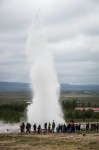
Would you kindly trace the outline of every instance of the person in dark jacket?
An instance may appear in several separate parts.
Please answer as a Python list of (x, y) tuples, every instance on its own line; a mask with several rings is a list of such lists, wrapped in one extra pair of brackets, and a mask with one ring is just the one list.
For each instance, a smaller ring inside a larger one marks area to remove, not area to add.
[(25, 125), (23, 121), (22, 124), (20, 126), (21, 133), (24, 133), (25, 129)]
[(28, 123), (26, 125), (26, 132), (30, 133), (31, 129), (31, 125), (32, 124)]
[(36, 133), (36, 122), (33, 126), (34, 133)]
[(55, 128), (55, 123), (53, 119), (52, 127), (52, 131), (54, 134)]

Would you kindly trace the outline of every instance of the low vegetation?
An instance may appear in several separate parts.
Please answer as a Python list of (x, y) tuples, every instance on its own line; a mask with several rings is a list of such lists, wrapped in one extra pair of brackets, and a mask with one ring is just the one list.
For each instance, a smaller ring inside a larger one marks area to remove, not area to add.
[(20, 122), (21, 117), (22, 118), (26, 119), (26, 112), (25, 114), (26, 110), (27, 104), (23, 102), (15, 102), (8, 104), (4, 104), (0, 105), (0, 120), (7, 122), (14, 123)]
[(62, 108), (64, 113), (64, 116), (65, 120), (69, 120), (72, 119), (85, 121), (87, 120), (90, 121), (88, 120), (93, 121), (99, 121), (99, 112), (95, 112), (92, 110), (91, 109), (87, 110), (75, 110), (75, 109), (77, 106), (77, 101), (75, 100), (65, 100), (60, 104), (62, 104)]
[[(75, 107), (99, 107), (99, 94), (92, 93), (88, 94), (84, 93), (61, 93), (60, 100), (61, 106), (62, 104), (62, 108), (64, 115), (64, 120), (65, 118), (66, 122), (72, 120), (70, 119), (74, 119), (76, 121), (99, 121), (99, 112), (95, 112), (92, 110), (85, 110), (79, 111), (81, 110), (75, 110)], [(0, 93), (0, 120), (2, 120), (6, 122), (15, 123), (20, 122), (21, 119), (25, 121), (27, 118), (26, 114), (27, 106), (27, 102), (31, 102), (32, 97), (31, 93), (17, 92), (15, 93)]]
[(92, 149), (93, 150), (98, 150), (99, 148), (99, 134), (94, 133), (86, 134), (84, 137), (83, 134), (76, 134), (78, 133), (72, 134), (60, 133), (58, 134), (59, 133), (40, 135), (33, 135), (33, 133), (29, 134), (17, 134), (13, 133), (15, 134), (0, 134), (0, 149), (5, 150), (20, 150), (18, 149), (25, 150), (40, 150), (38, 149), (43, 150), (75, 150), (73, 149), (77, 150), (80, 149), (85, 150), (89, 149), (88, 150)]

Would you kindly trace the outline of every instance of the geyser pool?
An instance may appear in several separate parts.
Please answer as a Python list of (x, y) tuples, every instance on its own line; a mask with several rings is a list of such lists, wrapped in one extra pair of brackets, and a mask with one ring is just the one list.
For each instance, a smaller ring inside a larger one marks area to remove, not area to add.
[(55, 123), (64, 123), (64, 121), (62, 111), (59, 102), (59, 97), (60, 87), (58, 82), (56, 73), (54, 67), (52, 54), (48, 50), (46, 45), (47, 41), (47, 34), (43, 28), (40, 22), (40, 20), (38, 16), (34, 16), (36, 17), (33, 20), (33, 22), (30, 31), (27, 42), (27, 51), (28, 59), (30, 63), (30, 74), (31, 82), (33, 90), (33, 96), (32, 103), (28, 108), (28, 122), (33, 123), (31, 124), (37, 123), (42, 124), (46, 122), (51, 122), (55, 119)]

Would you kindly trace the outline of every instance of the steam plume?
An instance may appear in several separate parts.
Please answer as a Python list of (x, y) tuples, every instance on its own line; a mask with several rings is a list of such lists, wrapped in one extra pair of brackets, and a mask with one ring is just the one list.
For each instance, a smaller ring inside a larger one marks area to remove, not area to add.
[(36, 16), (33, 21), (30, 32), (27, 42), (27, 50), (28, 58), (31, 64), (30, 71), (30, 75), (32, 83), (33, 93), (33, 98), (32, 103), (28, 108), (28, 122), (33, 123), (39, 123), (41, 124), (45, 122), (51, 122), (54, 120), (56, 121), (54, 122), (60, 123), (64, 122), (62, 112), (59, 103), (59, 94), (60, 88), (54, 68), (52, 55), (47, 49), (46, 42), (47, 44), (47, 35), (40, 23), (40, 20), (38, 16)]

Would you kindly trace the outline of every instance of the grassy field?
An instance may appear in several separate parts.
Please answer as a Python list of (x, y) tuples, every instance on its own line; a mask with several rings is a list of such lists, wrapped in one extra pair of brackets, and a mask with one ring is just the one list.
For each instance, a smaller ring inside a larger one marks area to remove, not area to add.
[[(44, 135), (45, 134), (37, 135), (39, 134), (34, 135), (33, 133), (29, 134), (25, 133), (24, 134), (18, 133), (0, 133), (0, 150), (98, 150), (99, 148), (99, 132), (91, 132), (82, 131), (84, 132), (76, 133), (60, 133), (48, 134), (48, 133)], [(31, 94), (32, 93), (0, 93), (0, 98), (1, 112), (1, 117), (2, 115), (3, 109), (6, 117), (8, 117), (5, 119), (9, 119), (10, 113), (12, 117), (13, 117), (15, 112), (15, 114), (21, 113), (20, 114), (19, 117), (24, 113), (20, 111), (25, 109), (25, 107), (23, 107), (23, 105), (25, 106), (26, 102), (31, 102), (32, 97)], [(82, 102), (88, 104), (88, 102), (93, 102), (90, 104), (94, 105), (98, 105), (99, 103), (99, 96), (98, 94), (78, 93), (62, 93), (60, 96), (60, 101), (65, 99), (66, 100), (71, 100), (76, 99), (80, 101), (82, 104)], [(74, 120), (77, 121), (81, 121), (82, 123), (82, 120)], [(16, 119), (16, 114), (15, 116), (15, 118), (12, 118), (12, 119)], [(12, 115), (12, 110), (13, 112), (13, 116)], [(20, 110), (18, 109), (22, 107)], [(91, 120), (87, 120), (85, 121), (89, 121)], [(10, 119), (11, 121), (11, 117), (10, 116)], [(7, 105), (8, 103), (8, 107)], [(6, 105), (6, 109), (5, 107)], [(4, 110), (3, 108), (4, 106)]]
[[(25, 121), (26, 117), (27, 118), (26, 114), (27, 102), (31, 102), (32, 98), (32, 94), (28, 92), (12, 92), (8, 93), (0, 93), (0, 120), (2, 120), (6, 122), (18, 122), (22, 121), (19, 119), (21, 118)], [(81, 93), (77, 92), (73, 93), (72, 92), (70, 93), (61, 93), (60, 96), (60, 102), (65, 101), (69, 101), (76, 100), (77, 103), (81, 105), (83, 105), (83, 107), (88, 107), (86, 106), (90, 105), (90, 107), (99, 107), (99, 94), (97, 93)], [(72, 119), (75, 119), (75, 122), (90, 122), (94, 121), (95, 122), (99, 121), (99, 117), (97, 115), (96, 119), (94, 116), (91, 118), (75, 118), (74, 116), (74, 110), (70, 110), (69, 112), (65, 109), (63, 109), (64, 115), (67, 122), (68, 122)], [(69, 117), (69, 119), (67, 115), (64, 114), (71, 113), (73, 114), (73, 115), (72, 116), (74, 117)]]
[(24, 102), (31, 101), (32, 97), (32, 94), (28, 92), (14, 92), (10, 93), (12, 92), (7, 93), (9, 92), (3, 92), (5, 93), (0, 93), (0, 104), (6, 104), (14, 102)]
[(82, 103), (85, 107), (88, 106), (89, 102), (91, 106), (91, 107), (95, 107), (95, 106), (99, 107), (99, 93), (80, 93), (74, 92), (76, 93), (61, 93), (60, 97), (60, 101), (67, 100), (75, 100), (82, 105)]
[[(81, 93), (77, 92), (79, 93), (75, 92), (75, 93), (70, 92), (72, 93), (68, 92), (70, 93), (60, 93), (60, 101), (65, 100), (73, 100), (73, 99), (78, 101), (79, 102), (86, 104), (84, 105), (88, 104), (89, 101), (92, 105), (92, 106), (97, 105), (99, 106), (99, 93), (83, 93), (83, 92)], [(16, 93), (12, 92), (13, 93), (9, 92), (11, 93), (0, 93), (0, 104), (15, 102), (31, 102), (32, 98), (32, 94), (28, 92), (14, 92)]]
[(78, 133), (70, 134), (57, 133), (51, 134), (41, 135), (25, 134), (14, 133), (12, 134), (0, 134), (0, 150), (92, 150), (98, 150), (99, 148), (99, 133), (84, 133), (76, 134)]

